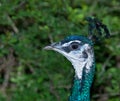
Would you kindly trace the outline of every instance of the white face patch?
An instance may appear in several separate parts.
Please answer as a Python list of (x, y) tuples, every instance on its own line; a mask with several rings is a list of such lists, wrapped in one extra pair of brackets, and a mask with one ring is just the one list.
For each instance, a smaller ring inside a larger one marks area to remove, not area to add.
[[(90, 70), (91, 65), (92, 66), (94, 55), (93, 50), (91, 50), (91, 46), (89, 44), (85, 44), (80, 48), (82, 49), (78, 50), (72, 51), (65, 56), (72, 64), (75, 70), (76, 76), (80, 79), (82, 79), (83, 68), (85, 67), (86, 68), (86, 72), (87, 74)], [(83, 57), (83, 53), (85, 50), (88, 56), (89, 57), (85, 58)]]
[[(88, 44), (83, 44), (79, 49), (75, 50), (73, 50), (68, 53), (64, 51), (59, 49), (60, 48), (54, 48), (52, 49), (64, 55), (72, 64), (75, 70), (75, 72), (76, 76), (80, 79), (82, 79), (83, 68), (85, 67), (86, 68), (85, 72), (88, 73), (89, 72), (93, 62), (94, 56), (93, 50), (91, 46)], [(81, 43), (81, 41), (75, 40), (76, 41), (71, 41), (68, 43), (63, 44), (62, 47), (69, 46), (72, 42), (76, 42)], [(86, 52), (87, 56), (85, 59), (84, 55), (84, 52)]]

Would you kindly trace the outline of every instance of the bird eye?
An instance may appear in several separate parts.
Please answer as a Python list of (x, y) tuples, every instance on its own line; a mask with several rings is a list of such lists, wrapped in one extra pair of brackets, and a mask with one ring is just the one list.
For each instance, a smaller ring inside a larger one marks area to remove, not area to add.
[(79, 43), (75, 42), (74, 42), (70, 44), (70, 48), (74, 50), (77, 49), (78, 49), (79, 45)]

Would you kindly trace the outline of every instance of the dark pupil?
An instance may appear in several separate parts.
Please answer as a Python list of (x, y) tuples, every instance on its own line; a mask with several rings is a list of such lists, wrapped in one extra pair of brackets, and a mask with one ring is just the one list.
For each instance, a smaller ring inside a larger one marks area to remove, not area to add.
[(71, 46), (72, 49), (77, 49), (78, 48), (78, 44), (74, 44), (72, 45)]

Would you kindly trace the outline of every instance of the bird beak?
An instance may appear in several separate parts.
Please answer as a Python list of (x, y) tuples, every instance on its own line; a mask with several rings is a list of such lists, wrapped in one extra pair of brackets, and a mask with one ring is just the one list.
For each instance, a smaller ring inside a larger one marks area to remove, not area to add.
[(46, 50), (52, 50), (61, 49), (61, 47), (60, 43), (52, 43), (52, 44), (44, 47), (43, 49)]
[(53, 50), (62, 54), (67, 57), (67, 54), (66, 53), (62, 48), (61, 42), (57, 42), (59, 43), (52, 43), (52, 44), (45, 47), (42, 49), (49, 50)]
[(46, 46), (42, 49), (47, 50), (52, 50), (54, 48), (51, 46)]

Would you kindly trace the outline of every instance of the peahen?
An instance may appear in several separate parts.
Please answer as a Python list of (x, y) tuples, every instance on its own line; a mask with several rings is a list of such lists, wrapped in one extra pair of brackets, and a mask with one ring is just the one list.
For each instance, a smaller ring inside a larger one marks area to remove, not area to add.
[[(95, 41), (100, 39), (100, 36), (103, 36), (103, 30), (106, 34), (104, 35), (107, 37), (109, 37), (109, 31), (106, 26), (107, 25), (102, 24), (98, 19), (94, 18), (93, 18), (87, 17), (89, 18), (86, 18), (89, 23), (88, 22), (89, 37), (81, 36), (77, 36), (75, 35), (69, 36), (63, 40), (59, 42), (55, 43), (53, 43), (50, 45), (45, 47), (44, 49), (48, 50), (52, 50), (56, 51), (60, 53), (68, 59), (72, 64), (74, 68), (75, 72), (74, 80), (70, 97), (69, 96), (69, 101), (90, 101), (90, 90), (94, 75), (95, 69), (95, 60), (93, 46)], [(96, 35), (93, 33), (97, 33)]]

